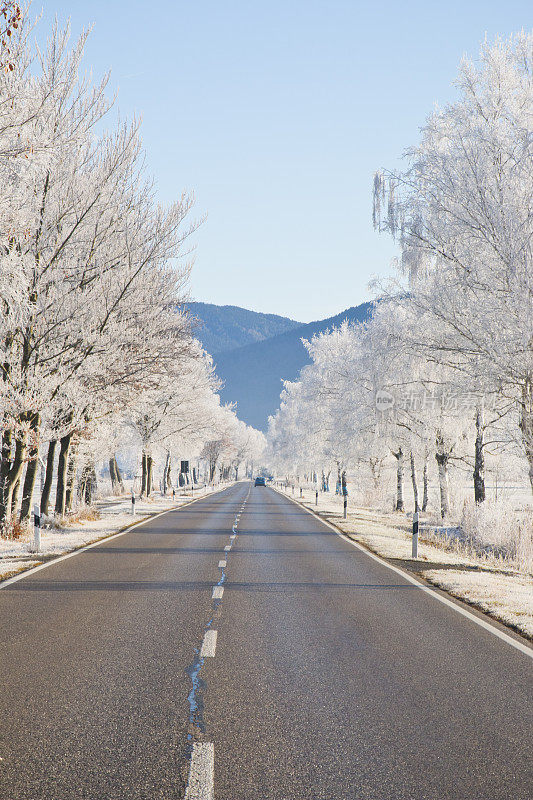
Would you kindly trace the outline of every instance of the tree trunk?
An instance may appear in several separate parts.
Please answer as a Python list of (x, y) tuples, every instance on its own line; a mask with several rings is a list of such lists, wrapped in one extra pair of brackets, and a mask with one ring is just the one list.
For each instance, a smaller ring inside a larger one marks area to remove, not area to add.
[(115, 453), (109, 458), (109, 469), (112, 489), (113, 493), (124, 493), (124, 486), (122, 477)]
[(29, 452), (29, 460), (27, 465), (25, 478), (23, 486), (20, 519), (21, 523), (27, 522), (30, 518), (34, 490), (37, 473), (39, 448), (40, 422), (40, 414), (34, 414), (31, 423), (31, 434), (32, 440)]
[(439, 482), (441, 505), (441, 516), (443, 519), (449, 515), (449, 498), (448, 475), (448, 463), (450, 455), (449, 451), (445, 449), (444, 441), (442, 435), (438, 431), (436, 438), (436, 444), (437, 450), (435, 456), (438, 466)]
[(26, 447), (23, 441), (17, 440), (16, 444), (15, 453), (12, 466), (6, 482), (5, 501), (7, 520), (10, 520), (17, 504), (20, 485), (20, 481), (24, 467)]
[(428, 503), (428, 472), (427, 453), (424, 458), (423, 479), (423, 495), (422, 510), (424, 513), (427, 509)]
[(475, 463), (473, 476), (474, 482), (474, 491), (476, 504), (482, 503), (485, 499), (484, 460), (484, 441), (483, 443), (484, 429), (483, 410), (480, 405), (476, 410), (476, 428), (475, 451)]
[(168, 489), (171, 485), (171, 460), (170, 451), (167, 451), (166, 461), (163, 473), (163, 478), (162, 482), (163, 494), (166, 495)]
[(91, 472), (90, 479), (88, 483), (88, 490), (86, 490), (86, 504), (88, 505), (92, 504), (95, 495), (97, 491), (98, 486), (96, 470), (93, 463), (91, 465)]
[(6, 498), (8, 478), (11, 467), (11, 454), (13, 441), (13, 437), (11, 429), (5, 428), (2, 437), (0, 473), (0, 523), (9, 517), (10, 506), (7, 505), (7, 498)]
[(27, 435), (23, 433), (22, 438), (17, 438), (15, 444), (15, 451), (12, 462), (6, 472), (3, 484), (2, 497), (0, 503), (0, 526), (11, 520), (12, 509), (16, 506), (18, 490), (24, 466), (27, 447)]
[(397, 460), (397, 495), (395, 509), (397, 511), (404, 511), (403, 492), (403, 460), (404, 456), (402, 448), (400, 447), (397, 453), (393, 453), (393, 454)]
[(376, 458), (370, 458), (369, 463), (370, 467), (375, 491), (379, 488), (379, 486), (381, 475), (382, 463), (382, 459)]
[(66, 511), (69, 512), (73, 510), (74, 491), (77, 468), (77, 453), (78, 447), (76, 442), (71, 448), (68, 461), (67, 476), (66, 486), (65, 503)]
[(152, 489), (153, 477), (153, 460), (152, 456), (147, 456), (146, 473), (146, 496), (148, 497), (151, 493)]
[(170, 453), (169, 455), (169, 460), (167, 472), (167, 477), (166, 486), (167, 490), (172, 488), (172, 457)]
[(78, 485), (77, 489), (78, 503), (83, 505), (85, 502), (86, 487), (88, 478), (88, 474), (87, 465), (82, 468)]
[(41, 515), (48, 515), (49, 511), (49, 506), (50, 496), (53, 478), (55, 452), (57, 444), (57, 440), (51, 440), (49, 443), (47, 457), (45, 477), (40, 504)]
[(529, 467), (529, 476), (532, 492), (533, 490), (533, 372), (527, 376), (522, 387), (522, 395), (520, 403), (520, 417), (519, 421), (523, 444)]
[(122, 474), (116, 458), (116, 453), (113, 457), (115, 475), (117, 480), (120, 493), (124, 493), (125, 489)]
[(60, 449), (58, 462), (57, 475), (56, 497), (55, 506), (55, 514), (60, 517), (64, 516), (66, 509), (67, 475), (70, 448), (73, 432), (70, 432), (60, 439)]
[(88, 506), (92, 504), (94, 492), (95, 492), (97, 483), (95, 467), (92, 462), (83, 467), (78, 488), (78, 497), (81, 502)]
[(441, 507), (441, 517), (444, 519), (449, 513), (448, 481), (447, 466), (447, 456), (442, 454), (436, 454), (436, 458), (438, 466)]
[(97, 489), (97, 478), (95, 466), (92, 462), (88, 467), (88, 478), (86, 482), (85, 491), (85, 505), (91, 505), (94, 499), (95, 494)]
[(141, 487), (141, 496), (146, 496), (147, 492), (147, 455), (143, 450), (142, 455), (142, 464)]
[[(27, 465), (23, 487), (20, 517), (20, 523), (26, 523), (30, 518), (32, 507), (32, 502), (38, 468), (38, 449), (36, 449), (36, 456), (30, 459)], [(32, 453), (34, 450), (32, 447)]]
[(416, 475), (414, 454), (411, 450), (410, 456), (411, 476), (413, 490), (414, 502), (414, 511), (419, 512), (418, 491), (417, 480)]
[(22, 470), (21, 472), (21, 476), (16, 482), (12, 492), (11, 507), (11, 518), (13, 518), (17, 515), (19, 497), (21, 484)]
[(108, 466), (109, 464), (109, 469), (111, 484), (112, 492), (114, 493), (116, 488), (118, 484), (118, 481), (115, 468), (115, 460), (114, 456), (109, 458)]

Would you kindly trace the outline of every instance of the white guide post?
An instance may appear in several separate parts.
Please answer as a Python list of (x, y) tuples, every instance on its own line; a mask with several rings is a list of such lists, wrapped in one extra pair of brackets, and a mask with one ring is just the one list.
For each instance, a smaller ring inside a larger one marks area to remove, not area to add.
[(412, 558), (418, 558), (418, 542), (419, 520), (419, 513), (420, 512), (416, 511), (413, 516), (412, 546)]
[(34, 542), (33, 546), (34, 552), (40, 552), (41, 546), (40, 506), (35, 504), (33, 511), (34, 537)]

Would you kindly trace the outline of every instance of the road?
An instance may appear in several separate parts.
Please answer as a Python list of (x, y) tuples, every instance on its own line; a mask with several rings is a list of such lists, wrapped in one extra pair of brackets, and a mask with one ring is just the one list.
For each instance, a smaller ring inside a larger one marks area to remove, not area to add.
[(0, 797), (4, 800), (175, 800), (377, 800), (528, 800), (532, 797), (531, 746), (532, 659), (344, 540), (322, 522), (273, 490), (243, 483), (177, 510), (5, 586), (0, 592), (1, 691), (0, 702)]

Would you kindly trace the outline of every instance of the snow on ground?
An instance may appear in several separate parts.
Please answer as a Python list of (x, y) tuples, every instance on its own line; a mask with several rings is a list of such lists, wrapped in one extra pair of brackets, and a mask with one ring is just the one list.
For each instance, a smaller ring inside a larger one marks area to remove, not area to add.
[(0, 561), (0, 579), (6, 579), (22, 571), (38, 565), (43, 562), (36, 560), (29, 560), (6, 559), (6, 561)]
[(179, 507), (190, 500), (233, 485), (229, 483), (215, 487), (201, 487), (192, 492), (189, 486), (173, 498), (171, 493), (164, 497), (158, 493), (147, 499), (136, 499), (135, 507), (136, 512), (134, 517), (131, 513), (131, 494), (97, 500), (94, 508), (86, 514), (81, 513), (65, 520), (61, 527), (42, 527), (41, 532), (41, 547), (38, 556), (33, 551), (33, 533), (29, 533), (23, 538), (15, 540), (0, 539), (0, 578), (5, 578), (41, 563), (39, 556), (44, 556), (43, 560), (63, 554), (118, 532), (125, 527), (164, 511)]
[(500, 620), (524, 633), (533, 639), (533, 580), (525, 575), (501, 573), (487, 570), (475, 571), (450, 570), (429, 570), (423, 575), (436, 585), (445, 589), (455, 596), (468, 601)]
[(363, 544), (377, 554), (394, 562), (399, 566), (420, 576), (457, 597), (467, 601), (533, 639), (533, 576), (505, 566), (505, 561), (476, 554), (461, 541), (433, 536), (422, 529), (419, 536), (418, 559), (412, 559), (412, 516), (398, 512), (383, 513), (364, 508), (348, 508), (347, 519), (343, 519), (343, 498), (333, 493), (319, 493), (317, 506), (314, 491), (303, 487), (301, 498), (298, 486), (294, 491), (278, 486), (281, 491), (316, 512), (355, 540)]

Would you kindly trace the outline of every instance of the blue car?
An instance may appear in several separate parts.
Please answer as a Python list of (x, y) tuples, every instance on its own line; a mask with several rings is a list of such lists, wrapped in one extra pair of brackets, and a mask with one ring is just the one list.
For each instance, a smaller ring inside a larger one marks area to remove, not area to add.
[(266, 485), (266, 481), (264, 477), (258, 476), (255, 480), (255, 486), (264, 486)]

